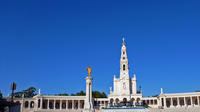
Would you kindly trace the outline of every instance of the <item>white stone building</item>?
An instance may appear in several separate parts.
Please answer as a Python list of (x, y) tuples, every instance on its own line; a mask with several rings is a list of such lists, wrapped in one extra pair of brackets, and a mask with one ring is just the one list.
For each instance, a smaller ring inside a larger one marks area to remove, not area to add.
[[(132, 78), (130, 78), (129, 69), (129, 64), (127, 54), (127, 49), (124, 41), (123, 39), (122, 49), (121, 47), (120, 69), (120, 76), (118, 79), (114, 74), (113, 85), (113, 91), (111, 86), (110, 91), (110, 93), (107, 98), (92, 98), (91, 94), (92, 88), (92, 78), (88, 76), (86, 79), (86, 96), (56, 96), (44, 95), (40, 94), (40, 93), (32, 98), (23, 98), (17, 99), (16, 97), (14, 101), (19, 101), (21, 104), (21, 112), (27, 112), (31, 111), (42, 112), (55, 111), (72, 112), (81, 112), (89, 109), (91, 111), (95, 110), (99, 110), (100, 111), (102, 107), (108, 107), (119, 106), (121, 102), (122, 103), (126, 106), (145, 105), (151, 108), (160, 109), (172, 109), (168, 111), (173, 111), (175, 110), (172, 110), (177, 108), (181, 110), (185, 110), (189, 109), (193, 109), (193, 107), (198, 111), (196, 112), (200, 112), (200, 92), (180, 93), (176, 93), (172, 94), (164, 93), (161, 87), (161, 93), (156, 97), (143, 97), (142, 95), (141, 88), (138, 92), (137, 87), (137, 83), (136, 76), (134, 73)], [(151, 110), (154, 111), (158, 111), (156, 110)]]
[(110, 102), (115, 104), (115, 105), (121, 102), (125, 102), (132, 101), (130, 102), (134, 105), (136, 103), (141, 103), (142, 94), (140, 90), (138, 93), (137, 88), (137, 82), (135, 73), (131, 79), (129, 76), (129, 64), (127, 55), (127, 51), (124, 40), (123, 38), (123, 43), (121, 49), (120, 67), (120, 77), (118, 78), (117, 79), (115, 74), (114, 76), (113, 85), (114, 89), (112, 91), (112, 87), (110, 87), (110, 92), (109, 96)]

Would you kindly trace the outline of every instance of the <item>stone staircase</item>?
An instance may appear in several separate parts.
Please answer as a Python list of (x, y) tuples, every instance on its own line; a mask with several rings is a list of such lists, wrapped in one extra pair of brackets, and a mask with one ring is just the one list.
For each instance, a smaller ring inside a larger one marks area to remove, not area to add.
[(200, 107), (177, 107), (179, 108), (174, 108), (160, 109), (150, 109), (149, 108), (150, 112), (200, 112)]

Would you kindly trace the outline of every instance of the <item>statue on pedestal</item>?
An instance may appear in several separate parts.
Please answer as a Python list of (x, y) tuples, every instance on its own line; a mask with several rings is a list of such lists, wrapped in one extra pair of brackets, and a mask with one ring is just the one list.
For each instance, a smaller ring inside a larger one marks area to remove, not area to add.
[(91, 73), (92, 69), (93, 68), (89, 67), (86, 69), (88, 72), (88, 77), (86, 77), (86, 95), (84, 107), (84, 112), (94, 112), (93, 106), (92, 95), (92, 80)]

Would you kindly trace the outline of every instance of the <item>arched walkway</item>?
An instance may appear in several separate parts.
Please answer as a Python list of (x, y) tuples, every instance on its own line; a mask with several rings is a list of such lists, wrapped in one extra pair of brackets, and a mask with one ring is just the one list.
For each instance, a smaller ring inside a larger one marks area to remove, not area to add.
[(137, 98), (135, 106), (136, 105), (141, 105), (139, 104), (140, 102), (140, 98)]
[(115, 105), (117, 105), (118, 107), (119, 103), (119, 99), (117, 97), (115, 100)]
[(30, 106), (30, 108), (34, 108), (34, 101), (31, 101)]
[(25, 101), (25, 108), (28, 108), (29, 102), (27, 101)]
[(131, 105), (135, 105), (134, 102), (135, 104), (135, 99), (133, 98), (132, 97), (130, 101)]
[(112, 108), (114, 100), (112, 97), (110, 100), (110, 105)]
[(127, 98), (123, 98), (123, 106), (127, 106)]

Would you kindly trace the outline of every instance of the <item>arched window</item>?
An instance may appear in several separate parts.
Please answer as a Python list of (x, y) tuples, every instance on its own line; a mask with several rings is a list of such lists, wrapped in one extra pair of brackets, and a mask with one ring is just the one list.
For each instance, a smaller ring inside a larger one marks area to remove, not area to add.
[(125, 65), (123, 65), (123, 69), (125, 72)]

